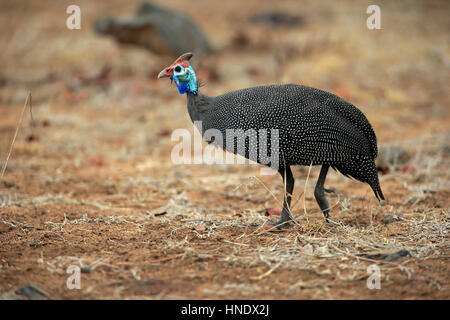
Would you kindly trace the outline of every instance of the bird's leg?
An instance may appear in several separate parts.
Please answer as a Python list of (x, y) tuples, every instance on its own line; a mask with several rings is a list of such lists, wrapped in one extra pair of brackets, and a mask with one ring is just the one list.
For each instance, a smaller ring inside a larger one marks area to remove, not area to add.
[(314, 193), (316, 200), (324, 215), (327, 222), (328, 222), (329, 212), (329, 205), (327, 200), (324, 194), (324, 189), (325, 191), (324, 185), (326, 177), (329, 167), (329, 165), (322, 165), (318, 180), (317, 181)]
[(283, 226), (287, 226), (288, 222), (292, 220), (290, 214), (290, 205), (295, 181), (291, 170), (289, 166), (286, 166), (286, 168), (282, 167), (279, 171), (283, 179), (283, 184), (285, 188), (284, 200), (280, 219), (272, 225), (279, 227)]

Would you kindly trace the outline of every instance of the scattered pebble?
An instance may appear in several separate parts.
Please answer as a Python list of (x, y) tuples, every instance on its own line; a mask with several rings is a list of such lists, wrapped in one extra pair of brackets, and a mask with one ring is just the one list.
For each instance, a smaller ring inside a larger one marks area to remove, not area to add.
[(268, 209), (265, 211), (265, 215), (268, 216), (281, 216), (281, 210), (277, 209)]
[(326, 246), (317, 247), (314, 251), (314, 254), (320, 256), (326, 256), (330, 254), (328, 247), (328, 246), (324, 245)]
[(21, 287), (20, 292), (22, 295), (30, 299), (31, 300), (42, 300), (49, 296), (45, 291), (38, 287), (33, 285), (25, 285)]
[(281, 12), (275, 11), (271, 11), (273, 12), (268, 12), (251, 16), (249, 20), (253, 23), (260, 23), (273, 26), (297, 26), (304, 25), (305, 21), (303, 17), (299, 15), (297, 15)]
[(385, 252), (367, 253), (357, 254), (357, 256), (365, 257), (371, 259), (378, 260), (393, 261), (401, 258), (407, 256), (411, 256), (410, 252), (405, 249), (403, 249), (398, 251), (392, 252)]
[(389, 215), (388, 216), (382, 219), (382, 223), (386, 225), (387, 225), (393, 222), (399, 221), (399, 218), (397, 216)]
[(81, 273), (86, 273), (86, 274), (91, 272), (91, 267), (87, 265), (88, 266), (84, 266), (80, 268)]

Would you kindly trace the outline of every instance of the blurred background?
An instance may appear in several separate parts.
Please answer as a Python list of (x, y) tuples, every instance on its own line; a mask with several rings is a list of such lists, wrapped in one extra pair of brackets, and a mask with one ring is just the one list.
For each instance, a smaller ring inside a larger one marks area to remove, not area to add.
[[(113, 261), (118, 254), (132, 261), (160, 257), (161, 247), (142, 248), (142, 242), (150, 238), (159, 243), (173, 236), (171, 223), (179, 223), (181, 228), (198, 227), (179, 222), (179, 217), (234, 217), (243, 223), (268, 218), (255, 212), (266, 207), (278, 207), (278, 202), (261, 186), (250, 185), (244, 190), (237, 188), (260, 171), (257, 166), (178, 166), (170, 162), (172, 130), (179, 128), (193, 129), (186, 108), (186, 100), (168, 80), (157, 80), (156, 75), (182, 52), (191, 50), (195, 53), (191, 63), (205, 86), (199, 90), (211, 96), (236, 89), (272, 83), (296, 83), (315, 87), (335, 93), (360, 108), (375, 128), (381, 150), (378, 164), (383, 190), (391, 205), (381, 209), (377, 222), (395, 213), (433, 212), (442, 219), (448, 216), (449, 181), (448, 170), (450, 149), (449, 138), (450, 116), (448, 86), (450, 82), (449, 1), (322, 1), (304, 0), (152, 1), (156, 6), (141, 7), (141, 1), (111, 1), (0, 0), (0, 160), (4, 163), (28, 92), (32, 92), (33, 122), (26, 111), (4, 178), (0, 181), (0, 208), (5, 222), (0, 229), (1, 251), (9, 266), (19, 263), (29, 265), (42, 277), (36, 282), (49, 285), (54, 297), (72, 297), (75, 293), (66, 291), (35, 263), (41, 253), (55, 259), (66, 252), (92, 262), (98, 259), (94, 252), (99, 249)], [(376, 204), (368, 187), (333, 173), (326, 181), (353, 204), (351, 213), (341, 208), (339, 218), (350, 225), (369, 224), (368, 214)], [(72, 234), (61, 234), (72, 246), (50, 233), (50, 237), (31, 228), (24, 233), (11, 225), (29, 224), (59, 232), (49, 222), (77, 221), (87, 216), (85, 223), (97, 223), (87, 235), (75, 223), (65, 226)], [(164, 214), (165, 227), (149, 224), (127, 238), (132, 226), (120, 224), (120, 217), (141, 223), (148, 212)], [(4, 264), (3, 291), (8, 292), (31, 277), (28, 272), (14, 273)], [(366, 7), (375, 3), (381, 7), (381, 30), (368, 30)], [(81, 29), (68, 30), (66, 8), (72, 4), (81, 7)], [(203, 288), (184, 292), (177, 283), (172, 297), (212, 297)], [(276, 177), (260, 177), (281, 198), (281, 181)], [(304, 185), (308, 168), (297, 168), (296, 178), (298, 195)], [(114, 289), (102, 294), (93, 281), (90, 293), (95, 297), (120, 297)], [(131, 295), (154, 295), (139, 287), (122, 284)], [(306, 204), (314, 212), (313, 217), (321, 218), (311, 194), (311, 182)], [(133, 253), (117, 244), (127, 241), (137, 243)], [(271, 297), (271, 292), (260, 290), (247, 297)], [(238, 298), (243, 296), (242, 289), (230, 289)], [(163, 250), (177, 253), (180, 248), (174, 245)], [(115, 237), (117, 241), (112, 250), (107, 242)], [(352, 298), (353, 289), (341, 295)], [(54, 270), (61, 262), (61, 258), (52, 264)], [(222, 237), (234, 235), (225, 229)], [(314, 169), (311, 175), (314, 181), (318, 173)]]
[[(382, 144), (395, 138), (427, 133), (447, 124), (449, 69), (448, 40), (448, 1), (381, 1), (382, 30), (369, 30), (366, 26), (368, 1), (343, 1), (339, 5), (323, 1), (231, 1), (224, 3), (199, 0), (194, 2), (174, 1), (159, 2), (161, 6), (189, 16), (204, 34), (213, 52), (193, 57), (193, 63), (199, 77), (207, 83), (202, 92), (213, 95), (240, 88), (271, 83), (300, 83), (333, 92), (352, 102), (366, 113), (374, 126)], [(36, 116), (63, 127), (41, 141), (47, 148), (74, 152), (82, 144), (86, 153), (113, 152), (118, 156), (122, 147), (128, 150), (122, 154), (128, 156), (132, 153), (151, 155), (163, 140), (157, 135), (189, 124), (183, 100), (167, 81), (157, 81), (155, 75), (174, 60), (178, 52), (164, 49), (171, 40), (141, 29), (118, 25), (116, 29), (125, 29), (125, 36), (136, 42), (155, 42), (153, 51), (138, 45), (118, 43), (114, 35), (97, 33), (95, 23), (107, 17), (119, 17), (132, 20), (140, 5), (140, 1), (77, 2), (81, 9), (81, 30), (69, 30), (66, 26), (68, 1), (3, 1), (1, 5), (1, 24), (0, 97), (3, 119), (11, 107), (22, 105), (28, 92), (32, 92)], [(108, 139), (115, 139), (119, 145), (101, 143), (107, 121), (113, 123)], [(150, 29), (164, 29), (164, 24), (173, 25), (175, 20), (154, 21), (150, 20)], [(185, 31), (181, 28), (174, 34), (183, 40)], [(10, 137), (5, 131), (1, 141), (8, 141)], [(133, 39), (140, 32), (144, 40)]]

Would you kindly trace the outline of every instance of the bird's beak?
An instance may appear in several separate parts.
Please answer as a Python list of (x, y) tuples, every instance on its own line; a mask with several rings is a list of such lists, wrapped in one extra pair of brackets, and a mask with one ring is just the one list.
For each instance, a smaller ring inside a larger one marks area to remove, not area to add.
[(169, 77), (171, 76), (170, 71), (166, 70), (168, 69), (166, 68), (164, 69), (159, 73), (157, 78), (160, 79), (160, 78)]

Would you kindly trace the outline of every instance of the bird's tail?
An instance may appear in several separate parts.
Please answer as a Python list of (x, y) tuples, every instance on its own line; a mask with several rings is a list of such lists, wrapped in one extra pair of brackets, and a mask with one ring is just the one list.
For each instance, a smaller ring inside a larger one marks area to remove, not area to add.
[(384, 196), (379, 183), (378, 174), (374, 160), (369, 157), (359, 155), (344, 163), (337, 164), (332, 166), (335, 169), (339, 171), (347, 177), (351, 177), (357, 180), (368, 183), (372, 189), (375, 195), (378, 200), (385, 200)]

